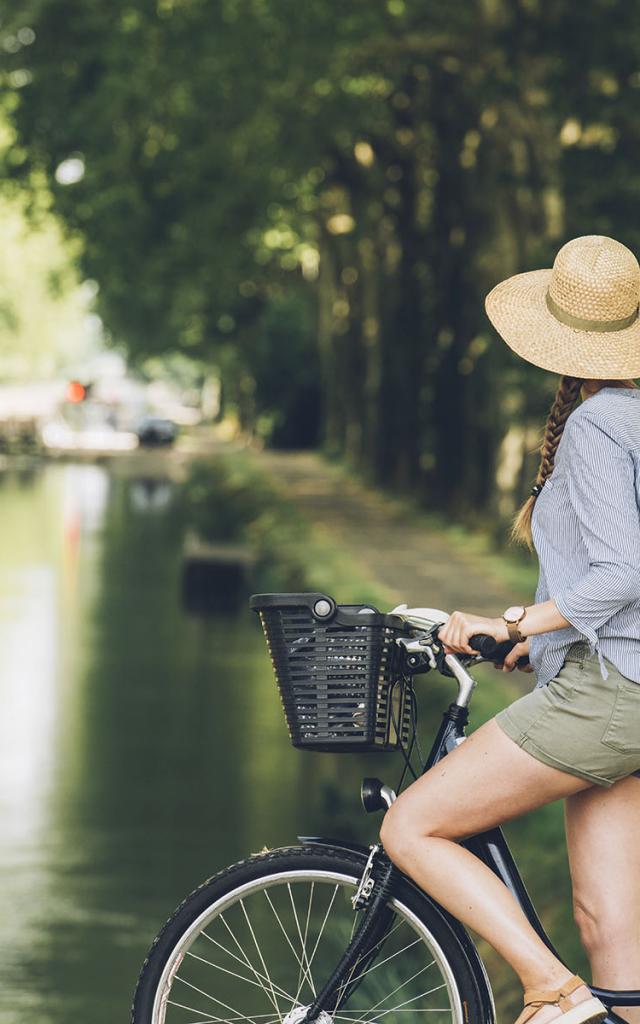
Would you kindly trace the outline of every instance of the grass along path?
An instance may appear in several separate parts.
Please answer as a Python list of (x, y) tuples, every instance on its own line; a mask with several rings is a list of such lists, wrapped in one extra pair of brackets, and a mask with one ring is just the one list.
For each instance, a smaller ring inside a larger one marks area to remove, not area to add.
[[(456, 526), (446, 524), (442, 518), (371, 487), (353, 477), (343, 465), (332, 462), (315, 452), (301, 451), (288, 452), (248, 449), (282, 492), (301, 510), (319, 532), (347, 551), (384, 592), (391, 605), (405, 600), (408, 604), (436, 607), (450, 613), (457, 609), (493, 616), (499, 615), (511, 603), (531, 603), (535, 593), (538, 564), (527, 565), (512, 557), (491, 553), (487, 539)], [(350, 600), (349, 594), (335, 594), (338, 601)]]

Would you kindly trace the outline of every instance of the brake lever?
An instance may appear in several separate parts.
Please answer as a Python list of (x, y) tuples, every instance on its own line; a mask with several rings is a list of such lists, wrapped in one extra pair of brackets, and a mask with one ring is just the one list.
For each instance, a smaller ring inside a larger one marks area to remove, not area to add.
[[(435, 659), (438, 667), (438, 671), (443, 675), (454, 678), (457, 678), (445, 659), (449, 656), (445, 651), (443, 642), (436, 636), (435, 641), (436, 648), (434, 652)], [(465, 666), (476, 663), (476, 656), (465, 655), (461, 652), (450, 652)]]
[[(449, 655), (445, 652), (444, 645), (437, 635), (437, 631), (442, 627), (443, 622), (437, 622), (419, 636), (411, 638), (401, 637), (396, 638), (396, 644), (403, 649), (405, 670), (411, 675), (424, 674), (435, 668), (440, 674), (453, 678), (457, 678), (446, 660)], [(470, 659), (471, 656), (455, 653), (456, 658), (463, 664), (463, 657)]]

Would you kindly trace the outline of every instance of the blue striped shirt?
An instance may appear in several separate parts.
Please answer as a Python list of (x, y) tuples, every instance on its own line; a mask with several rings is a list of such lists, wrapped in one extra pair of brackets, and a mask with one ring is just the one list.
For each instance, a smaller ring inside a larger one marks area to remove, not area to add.
[(534, 603), (552, 599), (571, 626), (530, 636), (530, 660), (536, 675), (536, 687), (545, 685), (559, 672), (571, 643), (587, 638), (591, 653), (597, 652), (602, 679), (609, 677), (605, 657), (628, 679), (640, 683), (640, 389), (605, 386), (575, 407), (566, 420), (555, 457), (554, 468), (536, 499), (532, 520), (532, 537), (539, 561), (539, 579)]

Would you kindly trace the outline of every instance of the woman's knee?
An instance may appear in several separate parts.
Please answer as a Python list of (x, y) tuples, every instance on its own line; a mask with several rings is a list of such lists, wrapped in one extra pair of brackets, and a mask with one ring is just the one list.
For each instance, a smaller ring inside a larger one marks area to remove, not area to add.
[(598, 915), (594, 908), (587, 902), (584, 902), (574, 895), (573, 902), (573, 917), (579, 933), (581, 943), (586, 950), (592, 950), (597, 944), (599, 935), (600, 927)]
[(393, 862), (399, 865), (410, 859), (415, 848), (416, 843), (430, 835), (429, 823), (421, 820), (418, 827), (416, 819), (403, 805), (401, 801), (396, 801), (386, 812), (379, 831), (379, 837), (386, 853)]
[(573, 901), (573, 917), (578, 929), (581, 943), (588, 953), (593, 954), (605, 948), (623, 947), (638, 942), (638, 922), (635, 914), (626, 913), (618, 906), (613, 906), (604, 900), (580, 897), (574, 894)]

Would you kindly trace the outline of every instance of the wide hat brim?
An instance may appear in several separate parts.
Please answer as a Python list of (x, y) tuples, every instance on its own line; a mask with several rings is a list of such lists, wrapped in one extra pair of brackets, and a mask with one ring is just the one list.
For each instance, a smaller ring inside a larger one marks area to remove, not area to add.
[(485, 297), (485, 310), (491, 322), (508, 346), (517, 354), (532, 364), (553, 372), (583, 378), (621, 379), (640, 377), (640, 317), (628, 327), (614, 331), (594, 331), (578, 329), (561, 323), (550, 311), (546, 302), (546, 294), (552, 275), (552, 268), (517, 274), (497, 284)]

